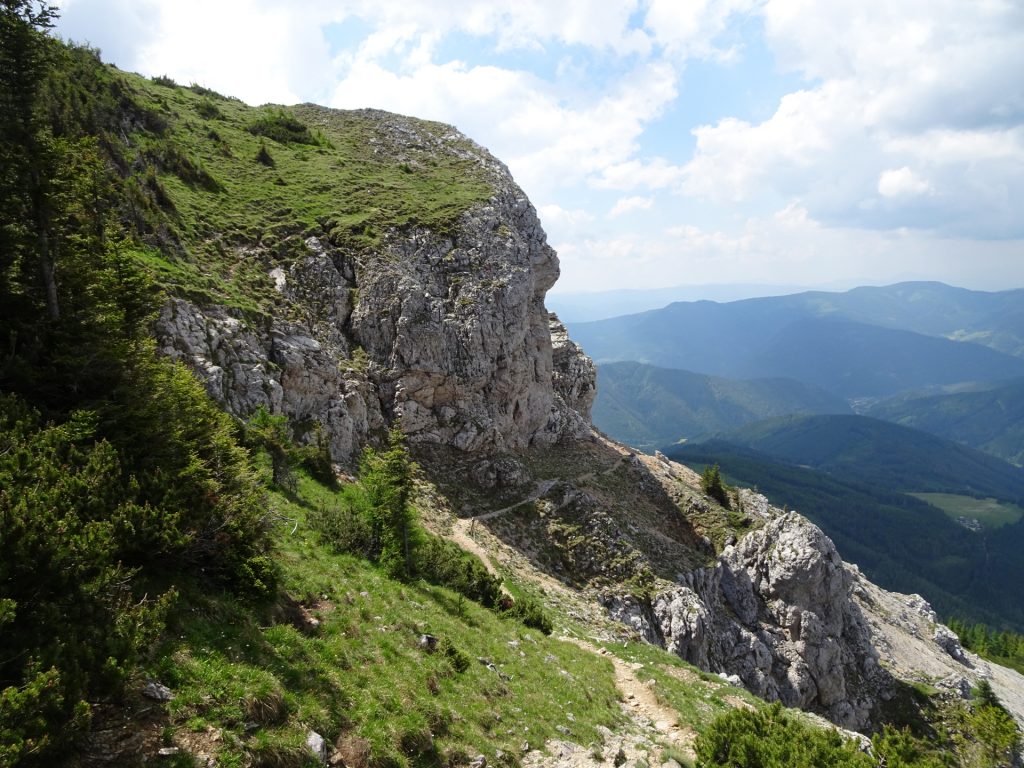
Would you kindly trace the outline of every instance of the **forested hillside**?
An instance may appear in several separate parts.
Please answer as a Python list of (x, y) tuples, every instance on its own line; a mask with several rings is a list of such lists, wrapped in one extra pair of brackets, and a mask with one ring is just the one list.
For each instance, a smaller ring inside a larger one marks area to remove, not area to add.
[(863, 414), (935, 434), (981, 450), (1020, 466), (1024, 464), (1024, 381), (1015, 381), (1002, 385), (991, 385), (978, 391), (973, 391), (927, 395), (916, 393), (884, 399), (867, 407)]
[(664, 448), (669, 456), (697, 468), (718, 463), (729, 482), (758, 488), (776, 504), (785, 505), (811, 518), (833, 539), (845, 560), (858, 564), (871, 579), (889, 589), (926, 595), (944, 615), (960, 615), (998, 627), (1024, 628), (1024, 613), (1020, 612), (1020, 585), (1024, 576), (1018, 552), (1024, 543), (1024, 520), (996, 529), (970, 530), (933, 505), (863, 475), (857, 468), (832, 467), (826, 470), (802, 466), (732, 443), (714, 440), (698, 444)]
[(732, 429), (767, 418), (798, 413), (850, 413), (850, 407), (845, 401), (818, 388), (789, 379), (767, 379), (733, 380), (629, 362), (603, 364), (600, 368), (598, 393), (593, 410), (594, 423), (601, 429), (617, 439), (646, 451), (681, 440), (691, 440)]

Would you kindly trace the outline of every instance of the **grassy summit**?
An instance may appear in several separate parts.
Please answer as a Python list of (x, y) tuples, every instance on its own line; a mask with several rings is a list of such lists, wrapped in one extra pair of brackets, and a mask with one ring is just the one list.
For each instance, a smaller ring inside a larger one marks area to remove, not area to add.
[(104, 66), (86, 52), (75, 51), (75, 65), (99, 86), (90, 97), (99, 107), (137, 116), (131, 120), (112, 120), (107, 144), (125, 177), (126, 205), (137, 226), (157, 248), (143, 257), (159, 282), (172, 292), (252, 311), (266, 310), (273, 298), (266, 272), (304, 252), (303, 240), (313, 235), (364, 259), (377, 252), (389, 235), (416, 227), (446, 233), (467, 209), (493, 196), (489, 155), (449, 126), (372, 110), (338, 111), (312, 105), (252, 107), (199, 86), (183, 87), (166, 78), (147, 79)]

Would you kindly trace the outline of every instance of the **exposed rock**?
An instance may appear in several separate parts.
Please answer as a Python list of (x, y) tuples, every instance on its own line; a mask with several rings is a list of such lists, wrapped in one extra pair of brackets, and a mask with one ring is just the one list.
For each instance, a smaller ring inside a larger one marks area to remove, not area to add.
[(512, 489), (524, 486), (529, 480), (529, 474), (520, 462), (510, 457), (500, 457), (496, 459), (484, 459), (474, 465), (471, 471), (471, 475), (475, 483), (481, 488), (486, 490), (503, 489)]
[(726, 547), (715, 566), (686, 573), (685, 584), (654, 596), (649, 613), (621, 599), (613, 606), (612, 615), (631, 624), (649, 639), (658, 638), (662, 645), (695, 665), (736, 677), (754, 694), (790, 706), (819, 711), (841, 727), (864, 729), (887, 676), (880, 670), (867, 626), (851, 597), (851, 580), (832, 542), (816, 526), (793, 512), (773, 518), (764, 527), (745, 536), (734, 546)]
[(955, 660), (967, 666), (972, 666), (958, 637), (954, 632), (944, 625), (936, 624), (932, 639), (936, 645), (947, 653)]
[[(463, 451), (495, 453), (586, 433), (594, 394), (594, 367), (555, 320), (556, 360), (543, 296), (559, 275), (558, 263), (532, 206), (503, 165), (484, 150), (452, 132), (457, 141), (438, 143), (437, 151), (464, 155), (488, 171), (493, 198), (466, 211), (451, 230), (442, 234), (423, 229), (388, 233), (376, 253), (352, 253), (330, 248), (313, 236), (306, 241), (308, 254), (286, 268), (278, 264), (267, 271), (285, 305), (262, 324), (245, 319), (240, 312), (174, 299), (163, 311), (155, 328), (163, 353), (188, 363), (201, 374), (210, 393), (228, 410), (244, 419), (260, 405), (289, 417), (300, 443), (314, 441), (316, 424), (322, 426), (334, 460), (351, 466), (361, 447), (392, 417), (399, 417), (410, 441), (452, 446)], [(415, 120), (375, 112), (395, 148), (425, 140)]]
[(919, 595), (903, 595), (886, 591), (869, 581), (854, 568), (848, 568), (854, 582), (853, 595), (867, 621), (873, 645), (879, 652), (881, 662), (897, 677), (904, 680), (926, 682), (954, 692), (961, 697), (969, 695), (971, 689), (981, 677), (988, 679), (995, 693), (1020, 726), (1024, 729), (1024, 676), (1014, 670), (991, 663), (959, 647), (964, 660), (957, 659), (955, 651), (951, 654), (946, 633), (955, 636), (949, 629), (934, 621), (935, 613)]
[(323, 737), (316, 732), (311, 730), (307, 733), (306, 740), (306, 746), (310, 753), (317, 762), (323, 765), (328, 765), (328, 753), (327, 744)]
[(311, 442), (317, 437), (311, 425), (321, 424), (334, 457), (341, 462), (356, 456), (371, 430), (379, 429), (385, 424), (374, 385), (363, 371), (338, 364), (347, 355), (347, 346), (337, 337), (330, 343), (313, 337), (308, 330), (294, 323), (276, 319), (263, 329), (243, 321), (233, 311), (218, 307), (202, 309), (181, 299), (173, 299), (162, 311), (155, 327), (163, 354), (185, 361), (204, 379), (208, 392), (229, 412), (246, 419), (261, 405), (271, 412), (288, 414), (298, 442)]
[(549, 322), (553, 352), (553, 388), (569, 408), (581, 416), (585, 425), (590, 425), (591, 411), (596, 394), (596, 367), (593, 362), (576, 343), (569, 338), (567, 330), (554, 313), (549, 313)]
[(150, 680), (145, 685), (142, 690), (142, 695), (159, 702), (168, 702), (174, 699), (174, 694), (168, 687), (156, 681)]

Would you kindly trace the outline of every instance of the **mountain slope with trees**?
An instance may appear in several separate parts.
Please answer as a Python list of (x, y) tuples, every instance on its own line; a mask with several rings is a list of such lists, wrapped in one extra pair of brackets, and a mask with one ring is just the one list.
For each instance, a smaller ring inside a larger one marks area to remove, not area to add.
[(781, 460), (827, 472), (859, 477), (862, 481), (890, 490), (944, 493), (961, 493), (1015, 502), (1024, 498), (1024, 470), (976, 450), (922, 431), (866, 417), (853, 415), (795, 416), (761, 422), (730, 433), (717, 436), (722, 441), (748, 448)]
[(692, 440), (718, 432), (726, 431), (766, 418), (797, 413), (850, 413), (850, 408), (845, 401), (818, 388), (787, 379), (733, 380), (629, 362), (603, 364), (599, 370), (599, 385), (593, 411), (594, 424), (612, 437), (643, 450), (648, 450), (681, 440)]
[(1019, 466), (1024, 465), (1024, 379), (1001, 385), (996, 385), (977, 391), (924, 395), (916, 393), (884, 399), (870, 405), (862, 411), (865, 415), (924, 431), (959, 442), (1003, 459)]
[(756, 487), (776, 504), (789, 506), (810, 518), (832, 538), (843, 558), (858, 565), (870, 579), (890, 590), (926, 595), (943, 615), (959, 615), (994, 626), (1022, 630), (1024, 623), (1019, 585), (1024, 577), (1024, 568), (1018, 554), (1024, 543), (1024, 521), (993, 530), (971, 531), (947, 517), (942, 511), (914, 497), (864, 480), (857, 471), (825, 471), (799, 466), (735, 444), (712, 440), (699, 444), (665, 447), (666, 454), (697, 469), (717, 463), (729, 483)]

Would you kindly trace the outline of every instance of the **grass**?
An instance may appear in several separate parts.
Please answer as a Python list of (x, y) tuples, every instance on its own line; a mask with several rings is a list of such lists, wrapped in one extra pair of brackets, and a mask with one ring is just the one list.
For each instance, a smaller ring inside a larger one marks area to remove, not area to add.
[[(254, 108), (202, 88), (173, 87), (126, 73), (119, 73), (137, 105), (167, 122), (163, 134), (138, 130), (130, 136), (134, 153), (143, 161), (132, 166), (141, 186), (153, 190), (161, 211), (149, 213), (153, 230), (166, 229), (181, 246), (172, 258), (177, 268), (156, 271), (172, 291), (212, 298), (229, 306), (254, 301), (265, 308), (271, 295), (252, 272), (264, 275), (274, 264), (291, 260), (305, 252), (303, 240), (314, 234), (361, 258), (378, 256), (391, 233), (418, 226), (445, 235), (468, 208), (487, 199), (495, 192), (472, 144), (444, 124), (367, 112), (340, 112), (312, 106)], [(256, 160), (262, 149), (272, 162)]]
[(1024, 514), (1024, 509), (1018, 506), (991, 498), (979, 499), (968, 496), (945, 493), (912, 493), (911, 495), (942, 510), (949, 518), (956, 520), (961, 517), (977, 519), (985, 528), (994, 529), (1017, 522)]
[[(597, 726), (615, 727), (622, 719), (610, 662), (547, 636), (435, 586), (394, 582), (363, 559), (333, 554), (319, 544), (304, 522), (307, 509), (332, 502), (332, 491), (301, 475), (296, 495), (271, 494), (277, 515), (284, 590), (320, 622), (314, 631), (291, 619), (281, 605), (258, 608), (196, 587), (184, 588), (165, 640), (148, 672), (176, 691), (169, 710), (174, 734), (218, 732), (219, 760), (224, 764), (305, 765), (305, 735), (312, 729), (349, 752), (348, 764), (373, 766), (440, 765), (482, 753), (492, 765), (518, 761), (525, 744), (535, 750), (566, 727), (580, 744), (600, 740)], [(439, 637), (440, 651), (429, 653), (418, 646), (423, 632)]]

